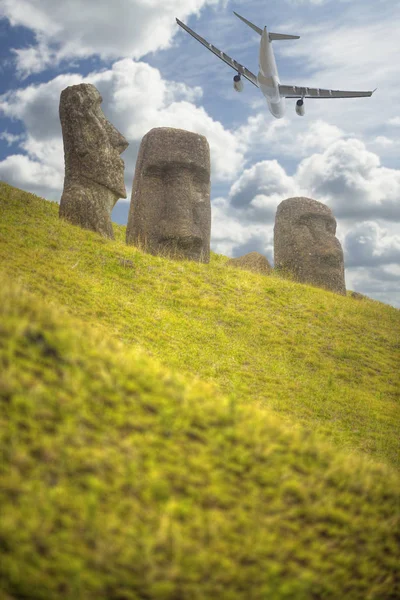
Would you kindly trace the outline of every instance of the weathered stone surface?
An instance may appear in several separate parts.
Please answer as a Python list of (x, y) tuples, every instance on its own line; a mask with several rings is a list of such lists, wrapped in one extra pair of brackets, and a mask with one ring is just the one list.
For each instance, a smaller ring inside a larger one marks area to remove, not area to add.
[(227, 267), (228, 266), (237, 267), (246, 270), (262, 274), (267, 275), (273, 270), (267, 258), (261, 254), (254, 251), (240, 257), (230, 259), (225, 263)]
[(276, 269), (290, 272), (297, 281), (324, 288), (342, 295), (346, 295), (343, 253), (340, 243), (335, 236), (336, 230), (336, 221), (330, 208), (320, 202), (305, 197), (297, 197), (284, 200), (277, 208), (274, 231), (274, 257)]
[(208, 263), (210, 254), (211, 209), (210, 198), (210, 155), (208, 142), (204, 136), (183, 130), (170, 128), (154, 128), (143, 137), (136, 165), (126, 237), (127, 244), (135, 245), (154, 255), (162, 255)]
[(114, 238), (111, 220), (111, 211), (119, 198), (126, 198), (126, 191), (124, 181), (124, 162), (119, 155), (128, 147), (128, 142), (106, 118), (100, 107), (103, 98), (92, 84), (80, 84), (65, 88), (61, 93), (59, 111), (64, 143), (65, 171), (64, 188), (60, 203), (59, 216), (74, 224), (95, 231), (108, 238)]
[(350, 297), (351, 297), (357, 300), (364, 300), (368, 297), (358, 292), (352, 291), (350, 293)]

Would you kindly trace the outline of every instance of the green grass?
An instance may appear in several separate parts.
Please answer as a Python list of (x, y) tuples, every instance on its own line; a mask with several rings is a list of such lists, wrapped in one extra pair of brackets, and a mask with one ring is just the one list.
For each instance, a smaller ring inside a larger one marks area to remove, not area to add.
[(274, 274), (268, 277), (224, 266), (228, 258), (212, 253), (210, 265), (150, 256), (124, 243), (125, 227), (115, 226), (116, 242), (58, 220), (58, 205), (0, 183), (0, 386), (1, 438), (0, 599), (192, 600), (213, 599), (308, 600), (331, 599), (393, 600), (400, 597), (398, 572), (399, 548), (399, 405), (400, 311), (381, 303), (345, 297), (283, 279)]
[(400, 311), (378, 302), (343, 297), (315, 288), (271, 276), (267, 277), (225, 266), (226, 257), (212, 253), (210, 265), (151, 256), (124, 244), (125, 227), (115, 226), (117, 240), (113, 242), (58, 220), (58, 204), (45, 201), (0, 183), (0, 204), (2, 215), (0, 226), (0, 268), (48, 303), (64, 306), (71, 313), (87, 323), (102, 326), (104, 333), (124, 342), (127, 347), (140, 346), (169, 367), (217, 384), (222, 392), (240, 403), (257, 404), (272, 410), (295, 427), (301, 425), (318, 432), (344, 448), (362, 452), (379, 460), (399, 465)]
[(388, 467), (339, 451), (304, 429), (293, 430), (262, 408), (223, 397), (214, 386), (192, 381), (162, 367), (156, 359), (104, 336), (103, 331), (71, 319), (65, 310), (51, 308), (3, 278), (0, 295), (0, 377), (2, 470), (1, 474), (0, 573), (5, 598), (42, 600), (57, 599), (155, 600), (250, 599), (398, 599), (399, 517), (399, 477)]

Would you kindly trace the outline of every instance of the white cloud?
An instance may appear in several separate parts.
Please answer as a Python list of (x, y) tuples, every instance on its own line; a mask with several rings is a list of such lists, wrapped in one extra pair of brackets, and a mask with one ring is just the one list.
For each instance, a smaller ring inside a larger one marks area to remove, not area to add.
[(273, 220), (276, 208), (279, 202), (287, 197), (305, 195), (328, 204), (340, 220), (344, 221), (379, 219), (395, 222), (400, 222), (400, 170), (383, 167), (377, 154), (369, 151), (361, 141), (354, 139), (340, 139), (342, 133), (339, 129), (318, 121), (310, 127), (309, 135), (299, 140), (298, 150), (301, 154), (301, 143), (307, 147), (319, 146), (323, 149), (300, 161), (294, 174), (290, 177), (277, 160), (262, 160), (244, 170), (231, 187), (228, 197), (231, 208), (240, 211), (240, 218), (250, 222), (269, 222)]
[(380, 265), (388, 265), (395, 264), (400, 265), (400, 235), (390, 235), (386, 229), (381, 227), (377, 222), (366, 221), (355, 225), (348, 231), (344, 239), (344, 249), (346, 257), (346, 264), (350, 267), (374, 267)]
[(331, 144), (344, 137), (344, 132), (339, 128), (324, 121), (317, 119), (316, 121), (312, 121), (304, 133), (298, 134), (296, 148), (300, 145), (302, 150), (302, 154), (307, 153), (313, 150), (323, 150), (329, 147)]
[(310, 196), (326, 202), (330, 205), (337, 217), (344, 219), (372, 219), (376, 218), (400, 221), (400, 170), (381, 167), (379, 158), (376, 154), (369, 152), (361, 141), (354, 139), (337, 141), (321, 154), (315, 154), (303, 160), (299, 165), (295, 178), (299, 185), (308, 191)]
[(64, 2), (49, 0), (2, 0), (0, 16), (7, 18), (13, 26), (21, 25), (34, 31), (37, 42), (35, 46), (16, 50), (18, 69), (24, 75), (39, 71), (64, 59), (82, 58), (97, 54), (103, 59), (126, 57), (137, 59), (150, 52), (169, 47), (173, 36), (177, 30), (175, 16), (185, 19), (189, 14), (198, 14), (204, 6), (217, 4), (219, 0), (170, 0), (166, 3), (155, 0), (113, 0), (112, 4), (107, 0), (71, 0)]
[[(205, 135), (210, 143), (213, 181), (230, 179), (242, 168), (245, 145), (219, 122), (212, 119), (203, 108), (192, 103), (201, 96), (201, 89), (197, 87), (191, 88), (183, 84), (163, 80), (158, 70), (145, 63), (139, 63), (127, 58), (115, 63), (111, 69), (92, 74), (85, 78), (75, 74), (61, 75), (48, 82), (9, 92), (0, 97), (0, 113), (12, 119), (23, 121), (27, 132), (26, 139), (20, 145), (27, 155), (0, 162), (0, 176), (11, 181), (16, 185), (25, 183), (25, 178), (22, 174), (22, 165), (27, 166), (29, 174), (35, 173), (37, 185), (43, 194), (52, 199), (60, 198), (64, 165), (61, 129), (58, 113), (60, 93), (65, 87), (83, 82), (92, 82), (103, 95), (103, 110), (112, 123), (123, 133), (131, 145), (123, 156), (125, 161), (127, 188), (131, 186), (137, 152), (142, 136), (153, 127), (166, 126), (181, 128)], [(49, 168), (52, 174), (49, 178)]]
[(266, 227), (262, 224), (247, 223), (240, 219), (237, 214), (230, 208), (228, 199), (219, 197), (212, 201), (212, 218), (211, 247), (213, 251), (228, 256), (240, 256), (252, 251), (257, 251), (267, 256), (271, 263), (273, 262), (273, 233), (271, 228)]
[(341, 128), (328, 122), (324, 119), (304, 119), (290, 114), (292, 107), (287, 105), (288, 115), (281, 120), (271, 119), (271, 115), (266, 110), (248, 118), (247, 122), (238, 129), (237, 135), (246, 145), (251, 146), (252, 151), (265, 154), (269, 157), (284, 156), (300, 159), (307, 156), (313, 151), (320, 151), (326, 149), (334, 142), (347, 136)]
[(245, 209), (247, 219), (253, 221), (265, 220), (266, 219), (270, 220), (274, 218), (277, 205), (283, 199), (296, 193), (296, 185), (292, 178), (287, 175), (282, 167), (275, 159), (271, 161), (262, 161), (245, 170), (235, 183), (231, 187), (229, 194), (230, 205), (237, 210)]
[(37, 194), (48, 199), (60, 198), (63, 181), (63, 177), (58, 169), (55, 169), (51, 166), (36, 161), (25, 155), (10, 155), (0, 163), (0, 178), (10, 184), (15, 186)]
[[(331, 87), (343, 84), (353, 86), (347, 89), (359, 89), (360, 85), (364, 87), (374, 83), (375, 88), (397, 72), (397, 26), (400, 20), (399, 15), (390, 10), (385, 13), (383, 6), (379, 16), (367, 9), (364, 15), (360, 13), (359, 7), (349, 4), (348, 9), (336, 18), (328, 18), (315, 24), (301, 24), (301, 39), (294, 45), (282, 46), (281, 54), (304, 64), (306, 70), (312, 74), (312, 83), (317, 75), (321, 79), (318, 87)], [(385, 89), (385, 94), (394, 91)], [(394, 87), (398, 85), (396, 79)], [(361, 105), (359, 99), (356, 104)]]
[(71, 75), (60, 75), (49, 82), (17, 89), (6, 93), (0, 97), (0, 114), (13, 120), (18, 120), (23, 122), (28, 132), (34, 137), (41, 140), (50, 139), (61, 136), (61, 128), (58, 113), (59, 99), (61, 91), (67, 86), (81, 83), (83, 79), (79, 74)]
[(308, 4), (320, 6), (330, 1), (331, 0), (286, 0), (286, 2), (293, 6), (297, 6), (306, 5)]
[(391, 139), (384, 136), (377, 136), (374, 141), (378, 146), (381, 146), (386, 147), (391, 146), (395, 144), (394, 140)]
[(369, 297), (391, 305), (400, 308), (400, 271), (391, 265), (389, 267), (383, 266), (370, 268), (364, 267), (351, 268), (346, 268), (346, 284), (347, 288), (362, 293)]
[(5, 141), (9, 147), (13, 144), (20, 142), (24, 137), (25, 136), (21, 135), (12, 134), (6, 131), (0, 133), (0, 139), (5, 140)]

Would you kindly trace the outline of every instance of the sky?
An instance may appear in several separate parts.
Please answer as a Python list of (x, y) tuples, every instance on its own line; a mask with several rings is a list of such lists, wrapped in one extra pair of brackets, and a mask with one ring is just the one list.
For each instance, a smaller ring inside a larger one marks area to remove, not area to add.
[[(118, 201), (111, 216), (114, 222), (126, 224), (136, 158), (141, 139), (152, 127), (177, 127), (206, 135), (211, 152), (212, 251), (234, 258), (252, 251), (263, 253), (273, 265), (273, 226), (277, 206), (284, 198), (306, 196), (327, 204), (334, 212), (345, 257), (346, 287), (400, 308), (400, 76), (399, 63), (400, 0), (153, 0), (0, 0), (0, 180), (51, 200), (60, 201), (64, 176), (63, 144), (58, 113), (60, 93), (67, 86), (85, 82), (94, 84), (103, 96), (102, 111), (127, 139), (130, 145), (123, 155), (128, 199)], [(255, 24), (275, 32), (301, 35), (299, 40), (273, 42), (280, 79), (282, 84), (338, 89), (371, 90), (378, 88), (371, 98), (305, 101), (305, 117), (295, 115), (295, 100), (288, 100), (286, 117), (277, 121), (269, 112), (262, 92), (245, 80), (242, 94), (232, 89), (235, 72), (175, 24), (176, 17), (257, 75), (259, 36), (233, 15), (234, 10)]]

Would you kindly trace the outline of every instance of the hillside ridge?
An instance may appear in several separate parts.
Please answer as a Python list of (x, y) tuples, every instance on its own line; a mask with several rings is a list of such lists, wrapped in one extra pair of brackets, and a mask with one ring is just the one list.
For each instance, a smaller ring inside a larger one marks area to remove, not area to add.
[(59, 305), (84, 322), (102, 329), (105, 335), (115, 337), (128, 347), (139, 347), (171, 369), (216, 385), (221, 392), (241, 404), (253, 403), (272, 411), (293, 428), (302, 427), (312, 430), (346, 450), (360, 452), (377, 460), (398, 466), (400, 457), (398, 437), (399, 410), (400, 312), (392, 307), (366, 299), (360, 301), (280, 278), (276, 273), (266, 276), (227, 267), (228, 258), (212, 253), (210, 264), (204, 265), (189, 261), (176, 261), (149, 255), (124, 243), (125, 227), (114, 225), (116, 242), (58, 220), (58, 205), (0, 183), (0, 200), (2, 212), (0, 251), (2, 270), (47, 303)]

